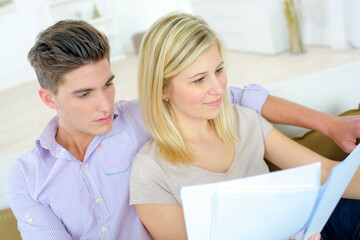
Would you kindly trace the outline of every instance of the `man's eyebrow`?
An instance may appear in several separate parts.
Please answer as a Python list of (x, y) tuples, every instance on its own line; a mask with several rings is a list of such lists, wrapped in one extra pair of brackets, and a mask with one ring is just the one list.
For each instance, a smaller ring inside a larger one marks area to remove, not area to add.
[[(85, 88), (83, 89), (79, 89), (72, 92), (72, 94), (77, 94), (85, 92), (93, 91), (95, 89), (91, 88)], [(116, 77), (113, 75), (106, 81), (105, 86), (111, 82)]]
[(110, 83), (110, 82), (114, 80), (115, 76), (116, 75), (112, 75), (105, 84), (106, 85)]
[[(198, 73), (188, 78), (188, 79), (192, 79), (198, 76), (207, 73), (205, 72), (200, 72), (202, 73)], [(224, 61), (222, 61), (216, 68), (220, 67), (223, 63), (224, 65)]]
[(77, 94), (85, 92), (93, 91), (95, 89), (91, 88), (85, 88), (83, 89), (79, 89), (72, 92), (72, 94)]

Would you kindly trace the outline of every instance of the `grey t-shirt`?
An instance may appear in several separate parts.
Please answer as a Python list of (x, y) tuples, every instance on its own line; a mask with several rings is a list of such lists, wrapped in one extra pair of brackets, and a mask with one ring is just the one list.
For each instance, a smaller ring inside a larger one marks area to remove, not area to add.
[(193, 165), (172, 164), (160, 156), (158, 147), (155, 141), (151, 140), (140, 150), (133, 163), (130, 181), (130, 205), (139, 204), (181, 204), (180, 189), (184, 186), (216, 182), (234, 179), (270, 172), (267, 166), (263, 159), (264, 155), (264, 141), (269, 133), (273, 126), (269, 122), (252, 110), (238, 105), (231, 105), (234, 112), (235, 126), (235, 130), (238, 134), (240, 140), (235, 143), (235, 156), (231, 166), (226, 173), (222, 173), (212, 172)]

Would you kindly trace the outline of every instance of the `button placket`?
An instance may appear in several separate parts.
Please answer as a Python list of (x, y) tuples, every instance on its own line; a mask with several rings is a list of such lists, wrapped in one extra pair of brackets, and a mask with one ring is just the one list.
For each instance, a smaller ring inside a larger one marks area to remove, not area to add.
[(97, 166), (99, 158), (97, 151), (104, 151), (105, 147), (104, 143), (100, 143), (92, 152), (89, 159), (84, 159), (85, 163), (80, 166), (80, 172), (89, 191), (90, 202), (92, 202), (94, 214), (96, 215), (98, 220), (97, 223), (97, 231), (103, 236), (99, 239), (112, 239), (112, 232), (109, 225), (106, 225), (109, 223), (110, 213), (108, 212), (105, 199), (103, 199), (103, 195), (102, 188), (98, 188), (101, 183), (101, 179), (97, 179), (97, 174), (93, 175), (94, 172), (97, 173), (93, 168)]

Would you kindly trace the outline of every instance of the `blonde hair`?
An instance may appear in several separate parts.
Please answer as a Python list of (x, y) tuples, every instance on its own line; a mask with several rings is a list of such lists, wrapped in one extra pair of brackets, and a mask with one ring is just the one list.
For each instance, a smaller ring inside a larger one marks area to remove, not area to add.
[[(162, 156), (173, 164), (180, 163), (184, 164), (193, 162), (193, 156), (183, 139), (178, 128), (172, 111), (168, 103), (162, 100), (162, 94), (169, 84), (172, 77), (176, 75), (191, 65), (204, 50), (216, 43), (222, 58), (224, 54), (224, 47), (219, 37), (207, 24), (202, 18), (188, 14), (175, 12), (164, 16), (156, 21), (145, 34), (141, 46), (139, 56), (138, 89), (140, 104), (144, 121), (151, 135), (158, 145)], [(237, 138), (233, 131), (233, 120), (229, 105), (228, 89), (225, 89), (225, 93), (223, 97), (221, 114), (217, 117), (209, 121), (216, 131), (217, 135), (225, 142), (235, 142)]]

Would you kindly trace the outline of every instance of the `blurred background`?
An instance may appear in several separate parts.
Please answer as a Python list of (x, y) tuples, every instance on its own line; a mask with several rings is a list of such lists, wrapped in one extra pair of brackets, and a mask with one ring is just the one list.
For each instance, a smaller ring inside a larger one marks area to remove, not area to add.
[(240, 86), (253, 82), (265, 85), (344, 64), (360, 60), (360, 13), (360, 0), (178, 0), (0, 0), (0, 145), (0, 156), (32, 147), (35, 139), (41, 132), (46, 123), (55, 113), (42, 104), (37, 92), (39, 88), (35, 74), (27, 60), (27, 53), (33, 45), (38, 33), (61, 19), (82, 19), (92, 24), (108, 36), (111, 46), (111, 65), (116, 77), (116, 100), (137, 98), (136, 82), (137, 66), (137, 52), (143, 32), (159, 17), (169, 12), (178, 10), (202, 16), (224, 39), (229, 49), (228, 60), (228, 76), (230, 84)]
[[(126, 53), (135, 51), (134, 35), (144, 31), (158, 18), (168, 12), (178, 10), (198, 14), (205, 18), (212, 27), (221, 34), (226, 41), (229, 49), (242, 52), (271, 55), (279, 54), (289, 49), (289, 35), (284, 8), (284, 0), (134, 0), (128, 1), (121, 0), (0, 0), (0, 51), (0, 90), (34, 80), (35, 76), (26, 58), (27, 53), (34, 43), (36, 35), (42, 30), (61, 19), (84, 19), (103, 31), (110, 39), (112, 50), (112, 61), (117, 61), (126, 57)], [(337, 51), (346, 51), (351, 47), (360, 48), (360, 32), (356, 26), (360, 26), (360, 0), (294, 0), (297, 10), (302, 40), (305, 51), (307, 46), (325, 46)]]

